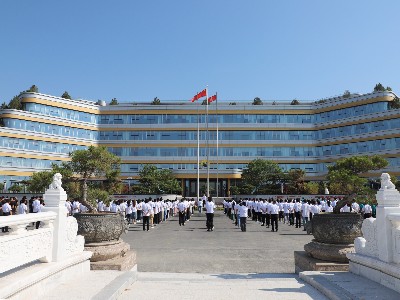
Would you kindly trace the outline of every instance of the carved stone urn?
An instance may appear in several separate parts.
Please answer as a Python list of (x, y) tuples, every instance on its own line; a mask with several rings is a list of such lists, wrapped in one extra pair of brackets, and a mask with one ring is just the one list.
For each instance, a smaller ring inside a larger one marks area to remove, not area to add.
[(311, 221), (312, 225), (312, 233), (314, 237), (314, 240), (304, 246), (304, 250), (312, 257), (326, 261), (338, 262), (343, 263), (348, 263), (347, 253), (351, 253), (355, 252), (354, 243), (355, 238), (362, 236), (361, 228), (363, 220), (361, 214), (355, 213), (342, 213), (338, 214), (332, 213), (321, 213), (314, 216)]
[(118, 240), (122, 234), (126, 229), (125, 221), (123, 217), (119, 214), (115, 213), (78, 213), (73, 216), (77, 219), (78, 225), (78, 234), (85, 237), (85, 243), (97, 243), (105, 241), (109, 241)]
[(136, 254), (130, 250), (130, 245), (124, 242), (120, 237), (127, 230), (127, 225), (124, 219), (120, 214), (114, 213), (78, 213), (73, 216), (77, 219), (78, 225), (78, 234), (85, 236), (85, 250), (93, 252), (91, 259), (91, 270), (127, 270), (136, 264)]

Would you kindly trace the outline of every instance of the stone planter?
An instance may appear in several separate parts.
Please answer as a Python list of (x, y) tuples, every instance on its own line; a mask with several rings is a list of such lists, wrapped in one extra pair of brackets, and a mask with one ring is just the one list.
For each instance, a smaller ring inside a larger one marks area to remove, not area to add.
[(85, 244), (92, 243), (97, 243), (105, 241), (109, 241), (118, 240), (122, 234), (126, 230), (126, 226), (125, 221), (121, 215), (116, 213), (78, 213), (73, 216), (77, 219), (78, 225), (78, 234), (85, 237)]
[(345, 263), (348, 263), (347, 253), (354, 253), (354, 239), (358, 237), (362, 236), (361, 228), (363, 220), (362, 216), (360, 214), (350, 213), (332, 214), (334, 213), (322, 213), (314, 216), (311, 222), (312, 228), (312, 233), (314, 237), (313, 241), (305, 245), (304, 248), (308, 255), (314, 258), (326, 261)]
[(78, 234), (85, 236), (85, 250), (93, 252), (91, 259), (91, 270), (117, 270), (121, 271), (126, 270), (131, 270), (136, 264), (136, 253), (130, 250), (130, 245), (121, 240), (120, 237), (127, 229), (127, 225), (124, 219), (120, 214), (114, 213), (78, 213), (73, 216), (76, 217), (78, 224)]
[(342, 213), (338, 214), (328, 213), (321, 213), (314, 216), (312, 220), (312, 233), (316, 241), (321, 243), (334, 244), (353, 244), (355, 238), (362, 236), (361, 228), (363, 220), (362, 216), (360, 214), (350, 213)]

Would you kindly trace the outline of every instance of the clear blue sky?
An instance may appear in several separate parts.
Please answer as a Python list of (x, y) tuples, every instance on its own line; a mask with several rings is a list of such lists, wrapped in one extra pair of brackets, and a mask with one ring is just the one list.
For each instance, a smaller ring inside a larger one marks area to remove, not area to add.
[(400, 1), (337, 0), (333, 1), (313, 0), (254, 0), (248, 1), (240, 0), (159, 0), (133, 1), (71, 0), (65, 1), (43, 0), (0, 0), (0, 102), (9, 101), (13, 96), (35, 84), (39, 87), (40, 92), (60, 96), (66, 89), (75, 98), (111, 100), (114, 96), (121, 102), (152, 100), (156, 96), (162, 100), (180, 100), (189, 99), (208, 84), (210, 93), (217, 91), (221, 100), (235, 100), (252, 99), (257, 96), (262, 99), (283, 100), (301, 99), (312, 100), (340, 94), (347, 90), (363, 93), (370, 92), (378, 81), (400, 93)]

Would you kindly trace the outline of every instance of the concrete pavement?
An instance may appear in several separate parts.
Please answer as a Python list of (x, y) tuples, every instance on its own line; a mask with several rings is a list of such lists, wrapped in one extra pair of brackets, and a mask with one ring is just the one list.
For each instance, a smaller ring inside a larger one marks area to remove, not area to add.
[(279, 222), (279, 232), (271, 232), (271, 228), (262, 227), (260, 223), (253, 222), (249, 219), (247, 223), (247, 232), (241, 232), (239, 228), (234, 226), (233, 222), (224, 215), (222, 211), (217, 211), (214, 218), (214, 224), (215, 228), (213, 232), (207, 232), (205, 224), (205, 214), (195, 214), (184, 226), (179, 226), (177, 217), (171, 218), (147, 232), (142, 231), (141, 224), (132, 225), (127, 234), (121, 237), (137, 252), (138, 270), (142, 272), (192, 273), (294, 273), (294, 263), (293, 250), (303, 250), (304, 245), (312, 240), (312, 236), (297, 228)]

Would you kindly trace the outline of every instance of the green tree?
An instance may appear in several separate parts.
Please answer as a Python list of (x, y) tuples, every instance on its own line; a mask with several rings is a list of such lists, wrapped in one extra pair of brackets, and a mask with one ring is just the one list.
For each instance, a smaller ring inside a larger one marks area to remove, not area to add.
[(352, 95), (351, 94), (349, 90), (345, 90), (345, 91), (342, 96), (344, 98), (348, 98)]
[(305, 171), (301, 169), (293, 169), (288, 172), (287, 177), (287, 187), (288, 193), (293, 194), (304, 194), (305, 192)]
[(368, 185), (368, 180), (360, 175), (364, 173), (375, 170), (380, 170), (388, 165), (388, 161), (377, 154), (372, 156), (362, 155), (364, 156), (356, 156), (340, 159), (334, 165), (328, 166), (328, 173), (327, 177), (329, 181), (329, 187), (331, 188), (331, 192), (336, 193), (341, 193), (349, 195), (355, 193), (360, 194), (369, 192), (370, 188)]
[(173, 194), (175, 193), (180, 194), (182, 193), (182, 189), (180, 184), (178, 180), (174, 177), (172, 171), (168, 169), (161, 169), (163, 170), (158, 170), (158, 178), (159, 184), (158, 188), (160, 193), (168, 193)]
[(116, 98), (112, 98), (112, 99), (109, 105), (118, 105), (119, 104), (117, 99)]
[(8, 105), (8, 108), (11, 109), (22, 110), (22, 103), (20, 98), (18, 97), (20, 96), (14, 96), (10, 101)]
[(229, 105), (237, 105), (236, 102), (230, 102)]
[(253, 187), (251, 194), (258, 194), (264, 192), (268, 192), (277, 191), (281, 188), (279, 182), (285, 177), (282, 170), (276, 162), (260, 159), (256, 159), (251, 161), (243, 171), (242, 176), (243, 182), (243, 186)]
[(4, 183), (0, 183), (0, 192), (3, 192), (4, 188)]
[(9, 191), (17, 193), (19, 193), (23, 191), (23, 187), (17, 184), (13, 184), (13, 185), (9, 187)]
[(263, 101), (258, 97), (255, 97), (253, 100), (252, 106), (253, 105), (263, 105)]
[(324, 182), (323, 181), (319, 181), (318, 184), (318, 194), (325, 194), (325, 187), (326, 187)]
[(293, 99), (290, 104), (291, 105), (299, 105), (300, 103), (297, 99)]
[(156, 166), (149, 164), (145, 164), (139, 172), (139, 181), (140, 185), (138, 191), (139, 192), (145, 194), (151, 194), (174, 193), (181, 193), (181, 188), (179, 183), (177, 179), (173, 175), (171, 170), (165, 169), (158, 170)]
[(71, 100), (72, 99), (68, 92), (66, 91), (62, 94), (61, 98), (67, 99)]
[(48, 171), (38, 171), (40, 172), (33, 173), (29, 181), (28, 190), (33, 193), (40, 193), (45, 192), (45, 191), (49, 186), (52, 181), (53, 173), (54, 172)]
[(82, 203), (88, 207), (89, 212), (96, 210), (96, 202), (87, 202), (87, 180), (94, 176), (107, 179), (114, 178), (119, 175), (120, 169), (120, 158), (111, 153), (104, 147), (97, 147), (91, 146), (85, 150), (76, 150), (70, 154), (71, 159), (70, 164), (71, 170), (76, 174), (78, 174), (82, 181)]
[(395, 97), (393, 100), (394, 101), (389, 102), (389, 109), (399, 109), (400, 107), (400, 98), (396, 96)]
[(308, 194), (313, 195), (318, 194), (318, 183), (316, 182), (306, 182), (304, 186), (306, 194)]
[(105, 190), (99, 188), (95, 188), (89, 187), (91, 188), (88, 188), (87, 196), (89, 204), (90, 203), (96, 203), (96, 200), (103, 201), (103, 203), (107, 204), (108, 206), (109, 202), (109, 193)]
[(36, 85), (32, 85), (27, 91), (27, 92), (31, 92), (38, 93), (39, 91), (38, 87)]
[(207, 103), (207, 99), (205, 99), (203, 100), (201, 105), (207, 105), (208, 101)]
[(385, 87), (380, 83), (376, 84), (374, 88), (374, 92), (385, 91), (386, 91)]
[(8, 109), (9, 108), (7, 104), (6, 104), (4, 101), (1, 105), (0, 109)]
[(155, 97), (152, 102), (151, 104), (154, 105), (160, 105), (161, 104), (161, 100), (157, 97)]

